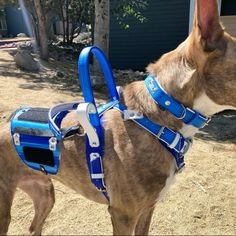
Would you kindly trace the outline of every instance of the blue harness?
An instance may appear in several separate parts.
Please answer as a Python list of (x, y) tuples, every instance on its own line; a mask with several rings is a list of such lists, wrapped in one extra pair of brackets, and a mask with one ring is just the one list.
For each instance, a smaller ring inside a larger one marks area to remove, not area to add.
[[(104, 138), (103, 127), (102, 129), (101, 118), (105, 111), (113, 108), (120, 111), (125, 120), (131, 120), (152, 134), (172, 155), (175, 160), (177, 170), (180, 170), (184, 165), (184, 155), (187, 151), (191, 143), (191, 139), (185, 138), (179, 133), (168, 128), (155, 123), (145, 116), (134, 111), (127, 110), (127, 107), (120, 103), (119, 96), (115, 85), (111, 68), (105, 56), (99, 48), (92, 46), (82, 50), (78, 60), (78, 70), (80, 83), (84, 98), (84, 102), (79, 103), (75, 102), (59, 104), (49, 109), (43, 110), (43, 116), (47, 115), (47, 119), (40, 120), (27, 118), (27, 113), (40, 114), (40, 109), (33, 112), (33, 108), (26, 107), (18, 109), (14, 114), (11, 120), (11, 130), (14, 145), (18, 154), (24, 163), (34, 169), (38, 170), (42, 170), (47, 173), (56, 174), (59, 167), (59, 143), (65, 138), (78, 132), (79, 127), (83, 126), (86, 145), (86, 155), (87, 163), (92, 183), (100, 190), (109, 201), (105, 183), (102, 158), (103, 158)], [(150, 94), (157, 104), (171, 113), (177, 118), (189, 125), (193, 125), (197, 128), (201, 128), (208, 123), (210, 119), (203, 116), (196, 111), (185, 107), (173, 98), (169, 96), (152, 75), (149, 75), (145, 80), (146, 87)], [(92, 91), (89, 72), (89, 58), (92, 53), (100, 64), (109, 94), (109, 101), (103, 104), (96, 105)], [(76, 110), (79, 124), (61, 129), (61, 123), (66, 114), (72, 110)]]

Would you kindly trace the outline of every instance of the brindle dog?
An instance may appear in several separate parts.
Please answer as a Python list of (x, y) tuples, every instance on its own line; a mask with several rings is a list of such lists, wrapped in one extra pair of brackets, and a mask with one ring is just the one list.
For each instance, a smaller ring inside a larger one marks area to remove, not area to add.
[[(119, 112), (115, 110), (109, 110), (104, 116), (105, 147), (104, 164), (106, 185), (110, 199), (108, 210), (111, 216), (114, 234), (125, 235), (147, 235), (154, 207), (160, 195), (174, 175), (175, 171), (175, 165), (173, 157), (154, 137), (131, 121), (123, 121)], [(216, 0), (196, 0), (195, 5), (195, 14), (192, 32), (187, 39), (174, 50), (164, 55), (155, 63), (150, 64), (146, 70), (152, 73), (167, 92), (186, 106), (196, 109), (204, 115), (209, 116), (226, 109), (236, 109), (236, 39), (225, 32), (220, 23), (217, 8)], [(0, 164), (1, 168), (0, 181), (0, 234), (7, 233), (10, 217), (10, 212), (13, 198), (17, 187), (21, 188), (33, 199), (35, 210), (35, 216), (29, 231), (37, 235), (41, 233), (43, 224), (54, 203), (54, 192), (50, 177), (55, 178), (84, 196), (99, 203), (108, 204), (103, 195), (91, 183), (85, 160), (83, 137), (74, 136), (64, 141), (61, 145), (61, 163), (59, 173), (55, 176), (46, 176), (25, 166), (19, 159), (13, 146), (9, 125), (0, 128)], [(126, 86), (123, 93), (123, 99), (125, 104), (129, 109), (139, 111), (156, 122), (180, 132), (186, 137), (193, 136), (197, 130), (191, 126), (185, 125), (167, 112), (160, 109), (152, 99), (145, 88), (143, 81), (139, 81)], [(64, 121), (67, 125), (76, 118), (71, 113)]]

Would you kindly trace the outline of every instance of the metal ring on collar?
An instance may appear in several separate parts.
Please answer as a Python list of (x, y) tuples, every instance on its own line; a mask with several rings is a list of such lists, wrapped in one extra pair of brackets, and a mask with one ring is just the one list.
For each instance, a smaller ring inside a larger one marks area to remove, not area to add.
[(183, 110), (182, 114), (178, 117), (176, 117), (177, 119), (182, 120), (186, 115), (186, 109), (181, 103), (181, 105), (183, 109)]

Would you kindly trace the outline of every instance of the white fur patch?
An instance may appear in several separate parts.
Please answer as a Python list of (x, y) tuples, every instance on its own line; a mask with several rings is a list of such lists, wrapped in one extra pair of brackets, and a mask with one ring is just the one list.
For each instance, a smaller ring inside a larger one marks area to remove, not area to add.
[(160, 201), (164, 196), (169, 189), (172, 183), (174, 183), (175, 179), (175, 174), (176, 168), (174, 160), (173, 159), (173, 164), (170, 170), (170, 172), (169, 176), (166, 181), (165, 187), (163, 188), (159, 194), (158, 199), (157, 197), (157, 201)]
[(217, 113), (227, 109), (232, 110), (236, 110), (236, 107), (234, 107), (226, 105), (221, 105), (217, 104), (206, 95), (206, 93), (204, 93), (194, 101), (193, 109), (197, 110), (197, 111), (206, 116), (210, 116)]
[[(197, 98), (194, 102), (193, 109), (201, 113), (202, 115), (207, 116), (212, 116), (212, 115), (227, 109), (232, 110), (236, 110), (236, 107), (229, 106), (227, 105), (221, 105), (217, 104), (206, 95), (206, 93), (203, 93), (202, 95)], [(181, 129), (178, 131), (185, 137), (191, 137), (195, 135), (197, 133), (198, 129), (190, 125), (183, 125)]]
[(185, 138), (192, 137), (198, 132), (198, 128), (195, 127), (191, 125), (187, 125), (185, 123), (179, 131)]

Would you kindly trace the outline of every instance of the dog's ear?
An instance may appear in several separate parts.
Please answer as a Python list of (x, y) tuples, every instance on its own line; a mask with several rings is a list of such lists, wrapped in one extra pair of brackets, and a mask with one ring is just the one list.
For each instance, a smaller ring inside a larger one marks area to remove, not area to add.
[(193, 26), (193, 31), (192, 33), (197, 40), (200, 41), (204, 51), (212, 51), (215, 49), (220, 46), (222, 37), (223, 35), (223, 29), (220, 23), (219, 18), (218, 9), (216, 0), (195, 0), (195, 8)]

